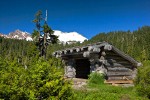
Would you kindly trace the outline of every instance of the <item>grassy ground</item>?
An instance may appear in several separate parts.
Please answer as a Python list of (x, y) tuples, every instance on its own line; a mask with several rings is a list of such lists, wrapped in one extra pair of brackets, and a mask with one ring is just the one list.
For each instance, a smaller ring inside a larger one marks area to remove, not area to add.
[(99, 85), (93, 84), (91, 84), (87, 86), (83, 88), (82, 88), (79, 90), (74, 90), (76, 95), (76, 100), (150, 100), (144, 97), (142, 97), (138, 95), (137, 94), (134, 88), (135, 87), (120, 87), (112, 86), (104, 84)]

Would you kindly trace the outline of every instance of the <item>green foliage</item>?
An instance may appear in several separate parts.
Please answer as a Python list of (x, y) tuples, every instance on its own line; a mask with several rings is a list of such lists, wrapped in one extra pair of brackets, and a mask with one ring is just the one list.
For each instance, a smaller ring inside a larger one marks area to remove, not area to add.
[(102, 84), (100, 85), (96, 84), (98, 85), (94, 85), (87, 88), (89, 89), (83, 90), (75, 90), (75, 94), (77, 95), (76, 98), (78, 100), (83, 100), (84, 97), (84, 100), (148, 100), (148, 98), (142, 97), (137, 95), (134, 88), (132, 87), (117, 87), (104, 84), (102, 86)]
[(46, 24), (44, 24), (43, 27), (43, 31), (44, 33), (48, 33), (53, 34), (55, 32)]
[[(117, 87), (106, 84), (103, 83), (103, 75), (100, 75), (96, 73), (94, 73), (89, 76), (93, 78), (89, 78), (89, 82), (90, 81), (86, 89), (80, 90), (74, 90), (76, 95), (77, 95), (76, 98), (78, 100), (83, 100), (84, 97), (84, 100), (148, 100), (148, 98), (147, 97), (139, 96), (136, 92), (135, 88), (133, 87), (123, 87), (117, 86)], [(100, 78), (100, 82), (99, 80)]]
[(1, 38), (0, 49), (0, 57), (4, 58), (2, 59), (6, 59), (10, 60), (10, 61), (15, 59), (16, 58), (21, 62), (19, 63), (26, 64), (33, 58), (36, 59), (38, 55), (37, 56), (38, 51), (37, 47), (36, 47), (34, 42), (31, 42), (23, 40), (9, 39)]
[[(46, 58), (47, 54), (46, 56), (47, 50), (47, 46), (50, 44), (54, 44), (58, 42), (58, 36), (56, 36), (53, 34), (54, 32), (48, 25), (46, 21), (46, 20), (43, 19), (42, 15), (42, 11), (38, 11), (35, 16), (35, 19), (33, 21), (36, 25), (36, 29), (38, 30), (34, 30), (33, 34), (32, 32), (32, 37), (35, 42), (36, 42), (36, 46), (38, 47), (40, 54), (38, 55), (46, 57), (45, 58), (46, 60), (47, 56)], [(42, 24), (44, 25), (41, 25)]]
[(42, 11), (40, 10), (36, 12), (38, 13), (35, 14), (35, 19), (32, 21), (35, 23), (41, 22), (39, 21), (42, 20)]
[(57, 43), (58, 39), (58, 36), (52, 34), (55, 32), (48, 26), (49, 25), (45, 23), (43, 26), (43, 32), (45, 33), (49, 33), (49, 37), (53, 38), (52, 43), (52, 44)]
[(93, 72), (95, 73), (91, 73), (89, 76), (89, 79), (88, 80), (89, 84), (104, 84), (104, 75), (99, 73)]
[(40, 36), (39, 32), (36, 30), (34, 30), (32, 34), (32, 37), (34, 41), (38, 41), (38, 37)]
[(75, 92), (77, 95), (77, 100), (82, 100), (83, 97), (84, 99), (85, 100), (142, 100), (140, 99), (144, 100), (148, 100), (147, 98), (141, 97), (137, 95), (134, 88), (132, 87), (119, 87), (119, 86), (117, 87), (105, 84), (104, 83), (104, 75), (102, 74), (97, 73), (93, 73), (89, 75), (88, 87), (87, 88), (89, 89), (82, 90), (78, 91), (80, 90), (75, 90)]
[(121, 50), (128, 54), (136, 59), (141, 60), (139, 61), (149, 60), (150, 58), (150, 44), (149, 46), (150, 40), (150, 26), (144, 26), (140, 28), (136, 31), (131, 32), (129, 31), (117, 31), (105, 33), (100, 33), (89, 40), (88, 43), (102, 42), (104, 41), (108, 42), (112, 44)]
[[(145, 66), (144, 66), (140, 68), (139, 68), (137, 76), (135, 82), (136, 88), (138, 93), (141, 95), (148, 97), (150, 100), (150, 62), (148, 61), (146, 61), (144, 65), (147, 65)], [(146, 64), (149, 63), (149, 65)]]
[(41, 58), (34, 62), (32, 62), (26, 67), (17, 62), (17, 59), (15, 59), (12, 61), (11, 61), (0, 59), (0, 78), (1, 82), (0, 89), (0, 99), (4, 99), (21, 100), (28, 100), (28, 99), (32, 100), (39, 99), (37, 100), (46, 99), (63, 99), (61, 100), (68, 99), (73, 99), (73, 93), (72, 91), (70, 82), (63, 79), (63, 73), (62, 73), (60, 68), (57, 68), (57, 66), (61, 66), (64, 64), (58, 63), (60, 61), (55, 58), (52, 58), (47, 61), (46, 61), (42, 58)]
[(0, 63), (0, 77), (1, 75), (0, 80), (1, 80), (0, 91), (0, 98), (3, 99), (10, 99), (14, 100), (21, 99), (27, 99), (27, 97), (25, 97), (25, 93), (26, 89), (25, 87), (27, 82), (26, 81), (26, 72), (23, 67), (23, 65), (22, 67), (19, 63), (18, 65), (16, 58), (15, 60), (10, 62), (6, 60), (2, 60), (1, 58)]
[[(78, 100), (82, 100), (84, 97), (84, 100), (148, 100), (148, 98), (146, 97), (141, 96), (137, 94), (135, 88), (133, 87), (119, 87), (119, 86), (117, 87), (109, 85), (103, 83), (104, 81), (104, 76), (100, 74), (96, 73), (93, 73), (89, 75), (89, 83), (86, 89), (80, 90), (75, 90), (75, 94), (77, 95), (76, 98)], [(138, 89), (141, 90), (142, 92), (142, 89)]]
[(39, 99), (37, 100), (50, 99), (56, 99), (56, 100), (60, 99), (64, 100), (65, 99), (73, 99), (73, 93), (72, 91), (70, 82), (64, 80), (63, 77), (63, 68), (64, 64), (62, 63), (60, 59), (52, 58), (52, 56), (50, 56), (52, 52), (51, 48), (48, 48), (49, 53), (47, 55), (47, 60), (43, 60), (45, 59), (39, 57), (38, 54), (39, 53), (37, 47), (35, 46), (35, 42), (27, 42), (29, 41), (10, 39), (0, 38), (0, 89), (0, 99), (4, 99), (9, 100), (7, 99), (16, 100), (32, 100)]

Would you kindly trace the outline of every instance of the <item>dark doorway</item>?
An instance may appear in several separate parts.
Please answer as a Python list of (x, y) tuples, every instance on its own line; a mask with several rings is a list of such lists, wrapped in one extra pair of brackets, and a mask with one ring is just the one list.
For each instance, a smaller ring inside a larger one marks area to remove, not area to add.
[(90, 74), (90, 61), (87, 59), (79, 59), (77, 60), (76, 61), (76, 78), (82, 78), (87, 79), (89, 74)]

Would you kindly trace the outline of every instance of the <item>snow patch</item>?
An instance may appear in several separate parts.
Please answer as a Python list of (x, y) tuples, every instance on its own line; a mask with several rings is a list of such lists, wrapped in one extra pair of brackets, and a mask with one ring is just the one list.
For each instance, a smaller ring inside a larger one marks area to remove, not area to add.
[(27, 36), (26, 41), (32, 41), (34, 40), (30, 37), (28, 37)]
[(82, 43), (83, 41), (88, 40), (88, 39), (76, 32), (62, 32), (58, 30), (54, 30), (54, 35), (58, 36), (58, 38), (61, 42), (65, 42), (65, 43), (69, 41), (74, 41)]

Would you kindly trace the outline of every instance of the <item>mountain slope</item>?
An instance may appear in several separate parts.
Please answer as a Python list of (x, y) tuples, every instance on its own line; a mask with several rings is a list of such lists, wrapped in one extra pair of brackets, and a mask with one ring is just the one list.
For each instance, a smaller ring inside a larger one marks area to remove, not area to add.
[(32, 41), (32, 39), (30, 33), (21, 31), (20, 30), (16, 30), (13, 32), (11, 32), (7, 35), (1, 33), (0, 36), (6, 38), (16, 39), (23, 40)]
[(17, 39), (24, 40), (24, 39), (28, 41), (30, 40), (31, 42), (32, 40), (30, 33), (21, 31), (19, 30), (15, 30), (17, 31), (11, 32), (8, 34), (10, 35), (6, 35), (10, 38)]
[(66, 42), (64, 43), (71, 41), (81, 42), (81, 43), (85, 40), (89, 40), (80, 34), (76, 32), (63, 32), (56, 30), (54, 30), (54, 35), (57, 35), (59, 40), (62, 42)]

